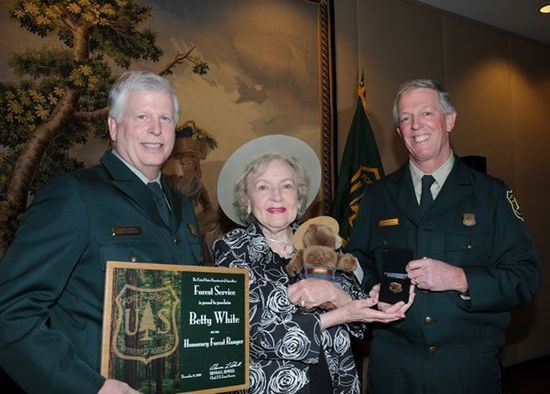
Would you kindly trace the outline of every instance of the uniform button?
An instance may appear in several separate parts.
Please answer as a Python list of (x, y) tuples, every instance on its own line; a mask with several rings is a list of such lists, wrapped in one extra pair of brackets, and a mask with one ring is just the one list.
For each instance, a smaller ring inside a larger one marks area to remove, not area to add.
[(428, 351), (431, 353), (433, 353), (437, 351), (437, 347), (433, 345), (428, 347)]
[(173, 239), (173, 241), (175, 245), (179, 245), (180, 243), (180, 238), (176, 237)]
[(433, 321), (431, 317), (430, 316), (426, 316), (424, 320), (426, 324), (431, 324)]

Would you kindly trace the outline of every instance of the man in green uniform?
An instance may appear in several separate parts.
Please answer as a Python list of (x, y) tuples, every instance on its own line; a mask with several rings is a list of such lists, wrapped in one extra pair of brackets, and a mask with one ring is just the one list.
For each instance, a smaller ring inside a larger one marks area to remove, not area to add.
[[(537, 254), (512, 192), (503, 182), (467, 167), (451, 150), (450, 137), (457, 115), (448, 95), (437, 82), (430, 80), (412, 80), (403, 84), (396, 95), (393, 109), (397, 130), (409, 152), (409, 161), (398, 170), (369, 187), (364, 197), (348, 248), (360, 261), (365, 272), (363, 284), (373, 297), (378, 296), (384, 271), (382, 257), (385, 251), (392, 249), (412, 250), (413, 259), (406, 266), (406, 274), (416, 288), (416, 298), (405, 320), (387, 325), (374, 326), (368, 371), (369, 393), (375, 394), (408, 393), (439, 394), (468, 393), (485, 394), (500, 393), (500, 371), (497, 353), (505, 343), (504, 333), (510, 319), (509, 310), (528, 304), (533, 298), (540, 281), (540, 268)], [(388, 304), (380, 303), (378, 308), (385, 309)]]
[(181, 194), (169, 188), (159, 170), (172, 152), (175, 138), (175, 127), (178, 117), (178, 99), (168, 80), (148, 72), (132, 72), (123, 74), (110, 91), (108, 124), (113, 148), (104, 154), (98, 165), (67, 176), (55, 177), (42, 188), (22, 219), (15, 239), (0, 262), (0, 366), (28, 393), (137, 393), (125, 383), (103, 377), (99, 374), (106, 260), (198, 265), (203, 263), (197, 222), (190, 202)]

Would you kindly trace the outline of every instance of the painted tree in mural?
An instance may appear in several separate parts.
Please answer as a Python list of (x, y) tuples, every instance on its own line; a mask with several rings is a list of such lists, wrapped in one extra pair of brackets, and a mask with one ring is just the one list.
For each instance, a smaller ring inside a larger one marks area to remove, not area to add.
[[(76, 144), (85, 142), (92, 133), (106, 135), (107, 96), (109, 88), (117, 75), (113, 75), (113, 67), (127, 69), (135, 60), (158, 61), (163, 53), (156, 43), (156, 33), (142, 26), (150, 16), (153, 9), (141, 6), (137, 0), (19, 0), (10, 11), (10, 17), (23, 28), (41, 37), (56, 35), (64, 47), (54, 49), (45, 46), (14, 55), (9, 64), (21, 79), (16, 83), (0, 83), (0, 184), (1, 188), (0, 215), (0, 256), (11, 241), (20, 217), (26, 206), (29, 192), (33, 192), (51, 175), (71, 171), (82, 166), (81, 162), (69, 156), (69, 149)], [(183, 53), (177, 53), (171, 62), (160, 69), (159, 74), (169, 74), (175, 65), (186, 62), (193, 66), (193, 72), (202, 75), (208, 71), (208, 65), (192, 54), (194, 47)]]

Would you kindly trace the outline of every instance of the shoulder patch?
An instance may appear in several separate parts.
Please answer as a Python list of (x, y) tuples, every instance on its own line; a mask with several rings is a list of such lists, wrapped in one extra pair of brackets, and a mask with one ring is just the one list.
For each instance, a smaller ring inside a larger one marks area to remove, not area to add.
[(507, 190), (506, 193), (506, 197), (511, 206), (513, 212), (516, 217), (522, 221), (524, 221), (524, 219), (522, 214), (520, 210), (519, 204), (512, 190)]

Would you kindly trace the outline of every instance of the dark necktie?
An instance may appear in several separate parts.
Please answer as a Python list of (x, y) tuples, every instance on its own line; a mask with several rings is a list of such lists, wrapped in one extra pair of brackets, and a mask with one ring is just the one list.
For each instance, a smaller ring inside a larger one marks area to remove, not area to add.
[(434, 200), (431, 192), (430, 188), (435, 181), (434, 177), (431, 175), (424, 175), (422, 178), (422, 187), (420, 201), (420, 210), (422, 217), (432, 204)]
[(158, 182), (149, 182), (147, 185), (151, 191), (159, 213), (161, 217), (167, 228), (170, 228), (170, 216), (171, 218), (170, 210), (167, 203), (166, 198)]

